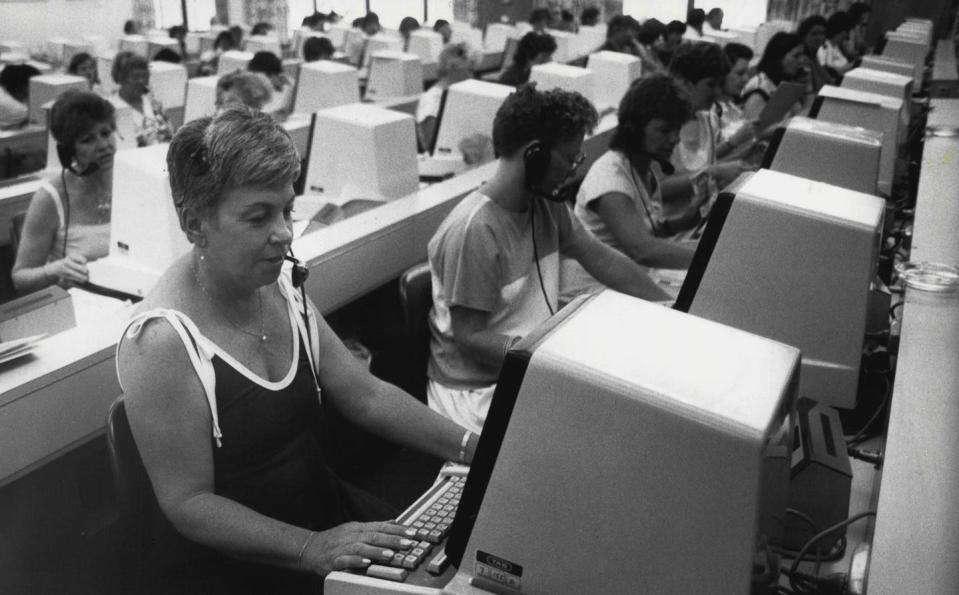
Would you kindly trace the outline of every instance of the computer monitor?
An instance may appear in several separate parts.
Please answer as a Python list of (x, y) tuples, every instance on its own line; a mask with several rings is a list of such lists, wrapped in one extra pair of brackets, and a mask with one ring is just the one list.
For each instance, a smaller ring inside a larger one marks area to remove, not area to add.
[(185, 103), (188, 74), (185, 65), (159, 61), (149, 62), (150, 82), (151, 94), (166, 108), (176, 108), (183, 107)]
[(474, 27), (468, 23), (457, 21), (452, 21), (451, 24), (452, 33), (451, 38), (451, 43), (466, 43), (472, 49), (478, 51), (484, 47), (483, 42), (483, 31)]
[(245, 40), (244, 51), (254, 54), (261, 51), (267, 51), (272, 53), (278, 57), (282, 57), (283, 53), (280, 41), (277, 37), (269, 35), (260, 35), (256, 36), (251, 36)]
[(212, 76), (191, 78), (187, 82), (184, 111), (184, 123), (206, 116), (212, 116), (216, 109), (216, 88), (220, 76)]
[(902, 115), (904, 125), (908, 126), (910, 115), (911, 98), (913, 90), (914, 78), (861, 67), (848, 71), (843, 78), (840, 87), (885, 95), (902, 100), (904, 107)]
[(395, 199), (416, 192), (419, 187), (416, 151), (416, 136), (414, 119), (410, 115), (366, 104), (351, 104), (318, 111), (315, 117), (306, 176), (306, 192), (319, 195), (331, 201), (345, 202), (356, 198), (383, 200)]
[(428, 29), (420, 29), (411, 32), (407, 51), (418, 56), (423, 63), (433, 62), (437, 62), (439, 55), (443, 48), (443, 40), (441, 34)]
[(393, 97), (404, 97), (419, 95), (423, 92), (423, 67), (420, 58), (414, 54), (394, 51), (379, 51), (373, 53), (370, 62), (365, 96), (365, 100), (374, 100)]
[(97, 51), (94, 45), (87, 41), (80, 41), (70, 40), (62, 44), (62, 63), (68, 65), (74, 56), (81, 53), (86, 53), (96, 57)]
[(46, 113), (43, 107), (47, 103), (55, 100), (65, 91), (73, 89), (84, 91), (89, 90), (89, 84), (86, 78), (68, 74), (48, 74), (35, 76), (29, 79), (29, 102), (28, 109), (29, 123), (37, 125), (46, 125)]
[(88, 264), (91, 284), (136, 296), (146, 295), (171, 263), (190, 249), (190, 244), (181, 230), (171, 195), (166, 164), (167, 143), (147, 147), (117, 151), (114, 159), (113, 198), (111, 209), (110, 247), (108, 256)]
[(594, 101), (595, 83), (595, 75), (589, 69), (552, 62), (533, 66), (530, 76), (530, 81), (536, 81), (539, 90), (546, 90), (558, 88), (568, 91), (577, 91), (590, 101)]
[(914, 65), (902, 60), (873, 55), (867, 55), (862, 57), (861, 66), (865, 68), (893, 73), (912, 78), (915, 76), (915, 69)]
[(596, 51), (605, 44), (607, 31), (604, 27), (592, 26), (581, 26), (577, 32), (574, 44), (575, 52), (576, 57), (589, 55)]
[(882, 145), (882, 132), (798, 116), (791, 119), (770, 144), (764, 157), (763, 167), (773, 170), (869, 194), (876, 194)]
[(118, 51), (129, 51), (135, 54), (148, 58), (149, 56), (149, 43), (147, 38), (142, 35), (125, 35), (120, 38), (118, 45)]
[(400, 53), (403, 51), (403, 42), (401, 38), (382, 33), (379, 33), (367, 39), (364, 51), (363, 61), (362, 63), (364, 68), (368, 68), (374, 54), (383, 51), (390, 51)]
[(340, 22), (328, 25), (325, 30), (325, 34), (329, 37), (335, 48), (339, 50), (343, 50), (347, 41), (348, 33), (354, 31), (362, 37), (362, 32), (357, 29), (352, 28), (349, 24)]
[(566, 63), (581, 56), (577, 53), (578, 48), (575, 34), (565, 31), (551, 29), (546, 32), (553, 38), (556, 43), (557, 47), (552, 57), (555, 62), (562, 63)]
[(880, 245), (885, 201), (878, 197), (778, 172), (763, 169), (743, 176), (719, 194), (674, 307), (682, 311), (792, 345), (800, 349), (803, 356), (799, 395), (839, 408), (853, 408), (856, 404), (860, 365), (871, 283), (875, 274)]
[(470, 79), (451, 85), (448, 89), (445, 103), (442, 112), (438, 117), (434, 156), (462, 158), (458, 145), (464, 139), (475, 134), (492, 135), (492, 123), (497, 111), (507, 96), (516, 90), (511, 86)]
[(595, 82), (594, 99), (597, 108), (618, 107), (623, 96), (633, 82), (642, 75), (642, 64), (638, 57), (619, 52), (601, 51), (589, 55), (586, 69), (594, 73)]
[(892, 32), (887, 34), (881, 55), (882, 57), (906, 62), (914, 68), (911, 76), (914, 80), (921, 81), (923, 77), (923, 72), (926, 58), (929, 52), (929, 45), (920, 38), (912, 35), (898, 35)]
[[(524, 339), (507, 355), (444, 551), (457, 571), (441, 592), (555, 593), (749, 593), (758, 573), (753, 565), (756, 554), (779, 542), (786, 515), (789, 478), (789, 453), (799, 361), (799, 350), (767, 339), (607, 290), (569, 306)], [(335, 595), (376, 590), (348, 590), (357, 575), (334, 573), (326, 580), (325, 592)], [(406, 589), (395, 583), (396, 592), (425, 593)]]
[(322, 109), (353, 103), (360, 102), (358, 71), (352, 66), (330, 61), (317, 61), (303, 64), (300, 68), (299, 78), (294, 103), (294, 112), (301, 113), (312, 113)]
[(222, 52), (218, 60), (217, 74), (221, 76), (239, 70), (247, 70), (248, 65), (254, 54), (249, 52), (234, 50)]
[(518, 36), (518, 30), (513, 26), (506, 23), (497, 23), (493, 22), (487, 24), (483, 41), (485, 49), (496, 51), (503, 51), (506, 46), (507, 40)]
[(884, 196), (891, 196), (896, 170), (896, 162), (900, 147), (905, 140), (907, 128), (902, 125), (904, 107), (901, 99), (829, 85), (825, 85), (821, 88), (809, 115), (823, 121), (834, 122), (882, 132), (882, 145), (877, 186), (880, 194)]

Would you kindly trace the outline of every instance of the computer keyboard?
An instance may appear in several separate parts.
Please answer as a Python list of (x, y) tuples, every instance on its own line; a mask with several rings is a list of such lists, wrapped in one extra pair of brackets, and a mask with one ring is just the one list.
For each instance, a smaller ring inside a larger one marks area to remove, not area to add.
[(406, 551), (397, 552), (387, 564), (372, 564), (365, 571), (367, 576), (394, 581), (408, 581), (414, 578), (416, 583), (430, 583), (445, 573), (449, 565), (443, 547), (458, 506), (469, 468), (458, 465), (448, 465), (440, 471), (436, 483), (397, 518), (396, 522), (416, 531), (416, 535), (411, 537), (419, 542)]

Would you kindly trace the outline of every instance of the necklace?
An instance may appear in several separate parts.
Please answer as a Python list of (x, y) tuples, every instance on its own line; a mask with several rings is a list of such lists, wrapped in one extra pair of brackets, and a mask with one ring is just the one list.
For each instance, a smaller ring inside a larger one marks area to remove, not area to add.
[[(259, 287), (256, 292), (258, 300), (258, 310), (260, 322), (260, 332), (256, 333), (245, 328), (238, 324), (229, 316), (224, 312), (224, 317), (230, 324), (243, 333), (256, 338), (261, 342), (266, 342), (268, 337), (265, 332), (265, 328), (262, 305), (262, 298)], [(194, 263), (192, 270), (194, 278), (198, 286), (201, 290), (215, 306), (217, 300), (209, 293), (200, 280), (198, 272), (198, 266)]]

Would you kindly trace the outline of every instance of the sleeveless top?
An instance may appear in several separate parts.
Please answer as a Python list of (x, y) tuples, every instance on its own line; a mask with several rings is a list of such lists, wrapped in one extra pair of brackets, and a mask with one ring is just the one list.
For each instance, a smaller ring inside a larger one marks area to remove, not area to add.
[[(287, 374), (278, 381), (263, 380), (205, 336), (184, 313), (170, 309), (149, 310), (134, 317), (121, 339), (135, 340), (147, 321), (160, 318), (167, 321), (178, 333), (203, 388), (212, 414), (211, 442), (214, 470), (214, 492), (278, 521), (314, 530), (324, 530), (351, 520), (386, 520), (393, 512), (370, 504), (371, 495), (361, 494), (334, 475), (327, 465), (323, 441), (324, 413), (312, 370), (313, 362), (319, 356), (315, 315), (310, 313), (310, 335), (313, 340), (309, 349), (302, 345), (306, 333), (302, 318), (303, 302), (285, 274), (280, 276), (280, 290), (287, 302), (293, 338), (293, 360)], [(155, 592), (221, 593), (317, 592), (319, 578), (299, 572), (235, 560), (214, 550), (189, 541), (179, 535), (161, 513), (152, 518), (154, 546), (145, 561), (143, 588)]]
[(70, 220), (67, 230), (64, 204), (59, 192), (49, 180), (43, 180), (40, 185), (52, 198), (58, 215), (59, 223), (55, 236), (54, 243), (48, 255), (48, 262), (59, 260), (64, 257), (64, 238), (66, 233), (66, 254), (81, 254), (89, 261), (95, 260), (107, 256), (109, 251), (110, 229), (110, 223), (94, 224), (80, 224)]

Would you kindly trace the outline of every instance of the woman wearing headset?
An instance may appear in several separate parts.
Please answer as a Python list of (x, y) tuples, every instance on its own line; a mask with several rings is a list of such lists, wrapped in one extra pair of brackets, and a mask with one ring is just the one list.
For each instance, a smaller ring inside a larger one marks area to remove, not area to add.
[(27, 212), (12, 274), (13, 283), (19, 293), (28, 293), (53, 284), (66, 287), (85, 284), (88, 275), (87, 262), (108, 255), (113, 160), (116, 149), (114, 107), (109, 101), (92, 92), (68, 91), (59, 97), (51, 110), (51, 131), (56, 142), (62, 167), (60, 172), (43, 181), (32, 199)]

